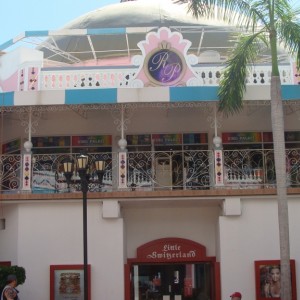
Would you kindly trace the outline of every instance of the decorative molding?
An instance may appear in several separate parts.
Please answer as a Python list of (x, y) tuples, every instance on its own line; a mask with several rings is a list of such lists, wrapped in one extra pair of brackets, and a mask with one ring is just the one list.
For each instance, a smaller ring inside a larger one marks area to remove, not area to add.
[(23, 190), (28, 191), (32, 190), (31, 189), (31, 154), (24, 154), (23, 159)]
[(119, 165), (118, 180), (118, 188), (121, 189), (127, 188), (127, 153), (125, 152), (119, 152), (119, 162), (118, 167)]

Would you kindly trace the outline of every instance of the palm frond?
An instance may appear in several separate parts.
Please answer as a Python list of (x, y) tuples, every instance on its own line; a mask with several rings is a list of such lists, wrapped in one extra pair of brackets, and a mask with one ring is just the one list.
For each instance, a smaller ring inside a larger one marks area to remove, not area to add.
[(243, 96), (246, 89), (246, 79), (248, 67), (250, 63), (254, 63), (258, 55), (263, 44), (268, 46), (268, 42), (264, 31), (261, 31), (252, 35), (241, 35), (232, 54), (222, 75), (218, 92), (219, 102), (219, 110), (223, 112), (226, 116), (239, 112), (243, 106)]
[(295, 55), (296, 57), (297, 64), (297, 68), (300, 69), (300, 22), (296, 21), (294, 22), (292, 17), (295, 17), (293, 13), (289, 18), (286, 17), (277, 22), (276, 27), (279, 42), (283, 43), (286, 49), (291, 55)]
[(188, 12), (191, 12), (197, 19), (201, 17), (208, 17), (208, 18), (212, 16), (212, 12), (214, 8), (214, 2), (217, 2), (214, 0), (174, 0), (174, 3), (179, 4), (187, 4), (188, 6)]
[(209, 18), (216, 18), (224, 21), (229, 24), (233, 24), (237, 26), (245, 28), (246, 30), (250, 30), (254, 33), (257, 25), (267, 26), (267, 15), (268, 17), (267, 1), (239, 0), (172, 0), (178, 4), (188, 4), (188, 11), (192, 13), (196, 18), (204, 17)]
[(274, 1), (274, 9), (275, 17), (279, 20), (280, 20), (292, 17), (294, 13), (289, 1), (285, 0), (278, 0)]

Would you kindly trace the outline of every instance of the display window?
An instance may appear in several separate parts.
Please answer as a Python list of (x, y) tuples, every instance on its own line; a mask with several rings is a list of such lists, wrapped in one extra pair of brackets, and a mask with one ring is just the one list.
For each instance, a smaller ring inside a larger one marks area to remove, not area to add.
[(20, 154), (21, 150), (21, 139), (17, 139), (13, 140), (3, 144), (2, 147), (2, 154)]
[(92, 136), (61, 136), (39, 137), (33, 137), (32, 140), (33, 145), (32, 152), (35, 154), (56, 154), (63, 153), (61, 154), (72, 153), (79, 153), (83, 151), (89, 153), (112, 152), (112, 135), (94, 135)]
[(219, 264), (215, 261), (215, 257), (206, 257), (206, 248), (202, 245), (187, 239), (177, 238), (164, 238), (152, 241), (137, 248), (137, 255), (136, 259), (129, 259), (126, 268), (126, 280), (125, 284), (126, 300), (209, 300), (220, 300), (220, 275)]
[(212, 263), (200, 262), (199, 263), (163, 264), (144, 264), (134, 265), (132, 268), (133, 274), (132, 299), (147, 300), (155, 299), (156, 300), (185, 300), (189, 299), (210, 300), (214, 298), (212, 289), (213, 289)]

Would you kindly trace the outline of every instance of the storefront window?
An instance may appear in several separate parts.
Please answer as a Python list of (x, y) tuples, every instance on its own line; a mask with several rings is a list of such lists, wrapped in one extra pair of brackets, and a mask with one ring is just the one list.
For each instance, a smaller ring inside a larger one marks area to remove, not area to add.
[(215, 298), (212, 287), (213, 285), (212, 266), (210, 262), (204, 263), (170, 264), (148, 264), (134, 265), (132, 268), (133, 279), (132, 277), (132, 300), (192, 300), (212, 300)]

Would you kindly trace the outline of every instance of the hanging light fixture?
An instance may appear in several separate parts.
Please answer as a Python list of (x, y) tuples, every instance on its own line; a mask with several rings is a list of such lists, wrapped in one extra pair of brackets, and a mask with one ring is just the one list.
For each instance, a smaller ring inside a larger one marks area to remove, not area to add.
[(68, 191), (70, 192), (70, 189), (71, 179), (73, 175), (74, 165), (73, 161), (68, 157), (62, 162), (63, 168), (63, 172), (66, 179)]
[(80, 156), (77, 157), (77, 167), (79, 172), (82, 171), (87, 171), (89, 160), (88, 156), (82, 153), (81, 152)]
[(103, 177), (104, 173), (105, 165), (105, 161), (101, 160), (96, 160), (95, 163), (96, 175), (97, 173), (99, 183), (102, 184)]

